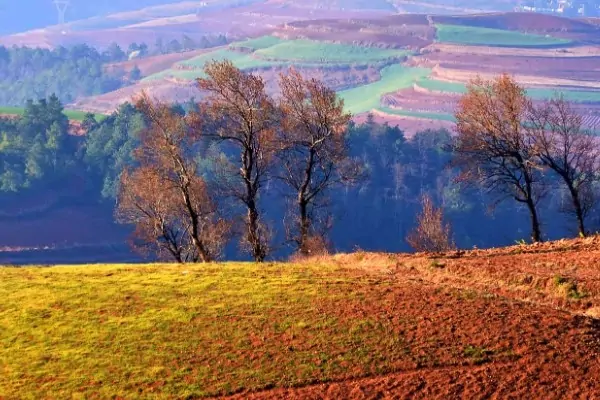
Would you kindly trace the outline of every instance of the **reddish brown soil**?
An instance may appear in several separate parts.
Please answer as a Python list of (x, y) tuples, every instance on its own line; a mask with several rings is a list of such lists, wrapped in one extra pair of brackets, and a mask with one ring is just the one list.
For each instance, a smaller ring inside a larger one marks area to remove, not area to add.
[(382, 99), (382, 104), (389, 107), (395, 108), (399, 108), (412, 111), (428, 112), (451, 113), (455, 112), (455, 107), (460, 97), (459, 95), (437, 93), (427, 92), (411, 88), (384, 95)]
[(432, 68), (438, 65), (444, 68), (459, 69), (470, 71), (480, 71), (488, 73), (500, 73), (504, 72), (516, 74), (540, 76), (558, 78), (596, 81), (600, 80), (600, 57), (556, 57), (510, 56), (495, 54), (491, 50), (489, 55), (481, 54), (470, 54), (466, 48), (464, 53), (432, 52), (415, 57), (410, 60), (410, 65)]
[[(426, 130), (431, 130), (446, 129), (453, 132), (454, 123), (448, 121), (427, 119), (387, 114), (377, 111), (373, 113), (374, 121), (381, 124), (386, 123), (391, 126), (395, 126), (401, 129), (406, 137), (409, 138), (413, 137), (417, 133)], [(362, 123), (367, 120), (368, 112), (354, 116), (353, 120), (358, 123)]]
[[(350, 379), (345, 378), (296, 388), (275, 388), (259, 392), (237, 394), (230, 399), (355, 399), (438, 399), (461, 398), (600, 399), (600, 318), (600, 269), (600, 237), (528, 246), (515, 246), (510, 248), (439, 254), (395, 255), (357, 254), (335, 256), (332, 261), (362, 269), (381, 281), (381, 285), (371, 285), (365, 294), (353, 293), (367, 300), (361, 303), (350, 302), (352, 308), (326, 311), (355, 317), (374, 316), (391, 323), (390, 337), (396, 336), (406, 341), (408, 351), (393, 362), (394, 371), (384, 375), (373, 373)], [(564, 283), (574, 284), (581, 298), (566, 294)], [(394, 280), (397, 284), (387, 285), (388, 279)]]
[(105, 65), (108, 71), (119, 70), (129, 72), (136, 66), (140, 69), (142, 76), (146, 76), (154, 74), (170, 68), (175, 63), (189, 59), (210, 51), (214, 51), (219, 48), (211, 48), (209, 49), (205, 49), (189, 51), (178, 53), (167, 54), (154, 56)]
[(429, 25), (426, 15), (403, 15), (401, 16), (391, 16), (377, 19), (337, 20), (326, 19), (292, 22), (277, 30), (276, 34), (289, 38), (307, 38), (315, 40), (326, 40), (347, 43), (357, 43), (365, 45), (372, 45), (381, 47), (418, 49), (430, 45), (435, 37), (435, 29)]
[[(454, 114), (460, 96), (456, 94), (433, 92), (418, 88), (410, 88), (387, 94), (382, 97), (382, 104), (387, 107), (420, 112), (428, 112)], [(583, 126), (595, 129), (600, 125), (600, 104), (594, 103), (573, 103), (572, 106), (583, 118)], [(447, 124), (442, 126), (452, 128), (452, 124)]]

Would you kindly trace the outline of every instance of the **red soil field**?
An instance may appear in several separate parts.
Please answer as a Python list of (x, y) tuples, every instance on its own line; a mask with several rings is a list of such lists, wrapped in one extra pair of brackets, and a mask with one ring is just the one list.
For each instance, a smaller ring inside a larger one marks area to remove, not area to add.
[(204, 49), (168, 54), (153, 56), (105, 65), (108, 71), (115, 70), (122, 70), (129, 73), (136, 65), (140, 70), (143, 76), (147, 76), (171, 68), (172, 65), (180, 61), (184, 61), (202, 54), (208, 52), (216, 50), (220, 48), (212, 48), (208, 49)]
[(495, 55), (492, 50), (489, 55), (479, 54), (469, 54), (466, 49), (464, 53), (430, 52), (410, 59), (410, 65), (432, 68), (438, 65), (444, 68), (459, 69), (469, 71), (480, 71), (488, 73), (500, 73), (504, 72), (527, 75), (535, 75), (558, 78), (596, 81), (600, 81), (600, 57), (540, 57)]
[[(374, 121), (380, 124), (386, 123), (391, 126), (395, 126), (401, 129), (406, 137), (409, 138), (413, 137), (417, 133), (425, 130), (429, 130), (447, 129), (451, 132), (455, 126), (453, 122), (441, 120), (435, 120), (397, 115), (392, 115), (377, 111), (373, 112)], [(356, 123), (363, 123), (367, 121), (368, 113), (355, 115), (353, 119)]]
[[(382, 282), (363, 295), (370, 300), (336, 311), (341, 316), (360, 318), (372, 314), (392, 323), (390, 335), (404, 338), (412, 345), (407, 348), (407, 355), (422, 354), (420, 361), (403, 363), (404, 356), (400, 355), (396, 361), (397, 370), (387, 375), (371, 374), (365, 377), (345, 379), (294, 388), (275, 388), (257, 392), (244, 392), (228, 398), (233, 399), (337, 399), (341, 398), (372, 399), (524, 398), (531, 399), (595, 399), (600, 397), (600, 286), (598, 264), (600, 257), (600, 237), (525, 246), (521, 245), (508, 248), (437, 254), (398, 255), (360, 254), (333, 256), (336, 262), (363, 270)], [(452, 354), (458, 344), (466, 345), (464, 351)], [(392, 286), (384, 284), (389, 279), (396, 283)]]
[(335, 41), (345, 43), (359, 43), (383, 47), (418, 49), (430, 45), (435, 37), (435, 29), (428, 22), (426, 15), (403, 15), (401, 16), (392, 16), (375, 19), (343, 20), (334, 20), (326, 19), (292, 22), (276, 31), (278, 35), (290, 38), (306, 38), (317, 40)]

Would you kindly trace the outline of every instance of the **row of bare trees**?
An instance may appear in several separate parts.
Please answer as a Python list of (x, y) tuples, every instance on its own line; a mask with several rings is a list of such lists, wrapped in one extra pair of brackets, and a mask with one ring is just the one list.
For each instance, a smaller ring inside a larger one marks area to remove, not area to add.
[[(135, 165), (122, 172), (117, 213), (120, 221), (135, 225), (134, 245), (139, 249), (173, 258), (179, 262), (208, 262), (216, 259), (233, 236), (239, 236), (241, 247), (257, 261), (264, 261), (271, 251), (272, 231), (261, 208), (261, 198), (271, 184), (284, 191), (288, 212), (284, 222), (287, 240), (300, 255), (306, 256), (328, 247), (327, 233), (331, 225), (329, 193), (333, 187), (357, 182), (363, 175), (363, 166), (349, 155), (347, 131), (350, 117), (334, 91), (318, 80), (304, 78), (294, 70), (280, 76), (278, 97), (268, 94), (262, 76), (240, 71), (227, 61), (210, 63), (205, 67), (206, 78), (198, 79), (197, 85), (207, 95), (194, 112), (182, 113), (169, 105), (142, 95), (135, 105), (145, 117), (148, 128), (143, 131), (135, 155)], [(583, 129), (581, 116), (560, 96), (546, 102), (533, 102), (511, 76), (503, 75), (491, 81), (474, 80), (459, 103), (456, 113), (456, 137), (451, 148), (454, 168), (459, 172), (458, 181), (478, 186), (497, 196), (497, 202), (510, 198), (526, 207), (530, 215), (533, 241), (543, 240), (539, 212), (540, 201), (555, 185), (562, 185), (570, 195), (569, 211), (575, 216), (580, 236), (587, 235), (586, 218), (595, 204), (595, 185), (598, 181), (599, 159), (597, 140)], [(449, 226), (430, 198), (424, 197), (417, 228), (406, 238), (414, 249), (440, 251), (454, 248)], [(211, 172), (200, 170), (199, 157), (209, 160)], [(211, 153), (205, 150), (214, 146), (219, 150)]]
[[(217, 258), (231, 237), (238, 233), (243, 248), (257, 261), (264, 261), (270, 251), (270, 229), (263, 217), (260, 206), (260, 197), (271, 180), (280, 182), (292, 199), (287, 227), (288, 239), (301, 255), (309, 255), (316, 242), (323, 246), (326, 242), (325, 235), (329, 226), (327, 207), (328, 190), (335, 185), (354, 182), (361, 176), (361, 168), (348, 154), (346, 133), (350, 115), (344, 112), (343, 103), (333, 91), (317, 80), (307, 80), (293, 70), (279, 78), (280, 94), (276, 99), (268, 94), (262, 77), (241, 71), (226, 61), (209, 63), (205, 68), (206, 78), (199, 79), (197, 85), (208, 95), (198, 106), (198, 111), (182, 115), (170, 106), (143, 95), (135, 104), (146, 118), (148, 127), (141, 135), (141, 145), (135, 152), (135, 165), (122, 173), (117, 213), (120, 221), (135, 225), (134, 245), (139, 249), (174, 258), (178, 262), (208, 262)], [(199, 148), (206, 143), (216, 143), (230, 156), (219, 155), (210, 161), (215, 167), (216, 179), (208, 180), (198, 169)], [(229, 203), (243, 209), (241, 215), (235, 212)]]
[(584, 129), (582, 118), (563, 97), (559, 96), (545, 102), (534, 103), (526, 94), (525, 90), (510, 76), (502, 75), (488, 82), (478, 78), (469, 84), (467, 93), (460, 100), (456, 113), (458, 139), (454, 148), (454, 165), (460, 169), (462, 182), (475, 183), (496, 194), (498, 201), (511, 198), (527, 207), (530, 215), (533, 242), (542, 241), (542, 235), (538, 205), (542, 198), (559, 183), (566, 187), (571, 199), (566, 211), (575, 215), (579, 236), (587, 235), (586, 218), (596, 201), (594, 186), (598, 181), (600, 147), (596, 138)]
[[(457, 181), (471, 185), (477, 185), (496, 197), (496, 203), (510, 198), (525, 205), (530, 215), (533, 242), (543, 240), (539, 211), (539, 203), (549, 191), (561, 186), (568, 192), (571, 204), (563, 209), (575, 217), (579, 237), (587, 236), (586, 218), (597, 202), (597, 191), (595, 186), (600, 182), (600, 144), (594, 134), (584, 128), (581, 115), (560, 95), (550, 100), (536, 103), (527, 96), (525, 90), (511, 77), (505, 74), (491, 80), (474, 79), (468, 86), (467, 93), (461, 98), (456, 111), (456, 140), (450, 149), (453, 153), (452, 165), (460, 171)], [(444, 221), (442, 210), (436, 207), (428, 195), (422, 197), (422, 211), (417, 217), (417, 226), (405, 239), (416, 250), (437, 252), (451, 250), (454, 246), (449, 224)]]

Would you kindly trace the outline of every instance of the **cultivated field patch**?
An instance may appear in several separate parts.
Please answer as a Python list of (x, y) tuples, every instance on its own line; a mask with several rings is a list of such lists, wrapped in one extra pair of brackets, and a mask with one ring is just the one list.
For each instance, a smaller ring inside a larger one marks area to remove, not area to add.
[(565, 45), (571, 42), (570, 40), (540, 35), (529, 34), (513, 31), (468, 26), (437, 24), (437, 38), (439, 42), (469, 45), (503, 46), (510, 47), (545, 47)]
[(395, 108), (387, 107), (380, 107), (376, 110), (389, 115), (394, 115), (427, 119), (434, 120), (446, 121), (455, 122), (455, 118), (452, 114), (436, 112), (431, 112), (407, 110)]
[(340, 44), (298, 39), (287, 41), (265, 48), (256, 51), (254, 55), (267, 59), (307, 62), (332, 63), (353, 63), (357, 62), (362, 63), (375, 62), (404, 57), (411, 53), (405, 50), (385, 49), (344, 44)]
[[(578, 103), (589, 102), (600, 102), (600, 91), (596, 90), (587, 90), (565, 89), (557, 87), (558, 88), (526, 88), (527, 94), (537, 100), (542, 100), (551, 98), (558, 94), (562, 95), (566, 100)], [(463, 94), (467, 92), (466, 84), (455, 82), (442, 81), (424, 77), (417, 82), (418, 87), (433, 91), (449, 93)]]
[(386, 93), (392, 92), (412, 86), (415, 82), (425, 77), (430, 73), (430, 69), (420, 68), (410, 68), (395, 64), (381, 69), (381, 79), (376, 82), (339, 92), (340, 97), (345, 101), (346, 110), (356, 114), (378, 108), (381, 104), (381, 97)]
[(265, 49), (285, 42), (285, 40), (274, 36), (263, 36), (251, 39), (244, 41), (233, 43), (230, 47), (245, 49), (247, 49), (251, 51), (255, 51), (261, 49)]
[[(9, 115), (22, 116), (26, 110), (21, 107), (16, 107), (0, 106), (0, 115)], [(69, 110), (67, 109), (62, 112), (71, 120), (74, 121), (83, 121), (85, 117), (86, 113), (85, 111), (73, 110)], [(101, 121), (107, 117), (105, 114), (94, 114), (97, 121)]]

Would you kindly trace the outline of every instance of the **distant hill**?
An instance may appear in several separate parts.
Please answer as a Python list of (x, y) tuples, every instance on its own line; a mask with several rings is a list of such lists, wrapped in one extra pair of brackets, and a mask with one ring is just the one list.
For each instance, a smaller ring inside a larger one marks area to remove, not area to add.
[[(53, 0), (22, 0), (20, 1), (4, 1), (0, 2), (0, 34), (10, 34), (52, 25), (57, 23), (57, 13)], [(111, 0), (101, 1), (71, 0), (71, 4), (67, 10), (66, 19), (69, 21), (88, 18), (95, 16), (125, 11), (129, 11), (150, 6), (173, 3), (173, 0)], [(34, 13), (30, 10), (36, 10)]]

